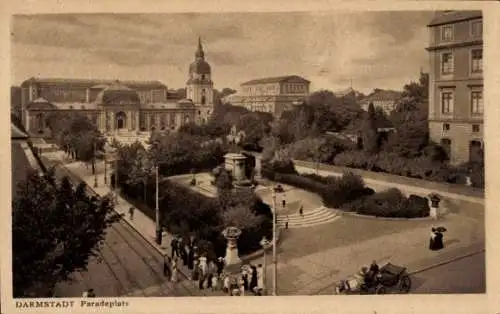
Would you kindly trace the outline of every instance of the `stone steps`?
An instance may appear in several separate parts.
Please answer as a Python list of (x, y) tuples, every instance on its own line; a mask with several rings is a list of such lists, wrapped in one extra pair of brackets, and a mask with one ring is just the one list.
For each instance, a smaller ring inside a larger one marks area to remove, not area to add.
[(309, 227), (331, 222), (335, 220), (340, 217), (336, 211), (323, 207), (322, 207), (309, 211), (305, 211), (302, 217), (298, 212), (287, 216), (285, 215), (278, 215), (277, 222), (279, 227), (285, 227), (286, 220), (288, 220), (288, 229)]

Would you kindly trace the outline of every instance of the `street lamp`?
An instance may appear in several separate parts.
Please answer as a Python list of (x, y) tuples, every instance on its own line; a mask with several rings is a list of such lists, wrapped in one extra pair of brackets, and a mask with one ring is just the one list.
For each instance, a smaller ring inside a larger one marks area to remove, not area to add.
[(96, 142), (94, 139), (93, 146), (93, 162), (94, 180), (94, 188), (97, 188), (98, 186), (97, 170), (96, 167), (96, 155), (97, 151), (96, 146)]
[(160, 220), (159, 201), (159, 176), (158, 165), (155, 165), (155, 188), (156, 192), (155, 203), (156, 233), (156, 243), (160, 245), (161, 245), (162, 241), (162, 233)]
[(273, 211), (273, 237), (272, 241), (273, 249), (273, 294), (275, 297), (277, 294), (277, 249), (276, 245), (277, 235), (277, 211), (276, 198), (276, 194), (279, 193), (283, 192), (283, 188), (279, 185), (274, 187), (273, 186), (272, 192), (273, 208), (272, 213)]
[(263, 287), (262, 287), (266, 295), (267, 293), (266, 285), (267, 263), (267, 250), (270, 244), (270, 241), (265, 237), (264, 236), (260, 242), (261, 247), (262, 245), (264, 252), (264, 256), (263, 254), (264, 259), (263, 264), (264, 264), (263, 275)]

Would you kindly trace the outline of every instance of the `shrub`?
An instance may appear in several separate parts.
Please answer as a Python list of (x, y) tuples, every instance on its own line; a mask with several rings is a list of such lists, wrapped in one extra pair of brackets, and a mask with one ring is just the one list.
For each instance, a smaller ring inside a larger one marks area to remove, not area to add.
[(324, 204), (328, 207), (338, 208), (344, 204), (351, 201), (355, 200), (365, 195), (365, 185), (363, 179), (358, 175), (351, 173), (347, 172), (342, 175), (342, 177), (330, 182), (325, 189), (322, 194)]
[(399, 189), (393, 188), (386, 191), (378, 193), (358, 199), (353, 202), (348, 203), (343, 206), (343, 210), (352, 211), (364, 215), (372, 215), (378, 217), (411, 218), (425, 217), (429, 215), (429, 206), (427, 198), (414, 195), (411, 195), (407, 198)]

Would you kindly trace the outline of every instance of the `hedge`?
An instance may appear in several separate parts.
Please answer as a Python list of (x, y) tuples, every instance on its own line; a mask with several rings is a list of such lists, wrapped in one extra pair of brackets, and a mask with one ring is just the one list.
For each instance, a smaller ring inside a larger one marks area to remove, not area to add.
[(397, 188), (393, 188), (386, 191), (363, 197), (352, 202), (344, 204), (343, 209), (363, 215), (369, 215), (379, 217), (408, 218), (417, 218), (429, 216), (430, 210), (427, 198), (414, 195), (407, 197)]
[[(199, 194), (184, 186), (165, 180), (160, 183), (160, 197), (159, 204), (162, 224), (169, 233), (187, 236), (194, 233), (199, 241), (205, 241), (204, 248), (208, 250), (211, 257), (224, 256), (226, 249), (226, 241), (221, 233), (222, 224), (219, 214), (221, 208), (218, 200)], [(250, 253), (261, 248), (259, 243), (263, 236), (272, 238), (272, 213), (270, 207), (263, 202), (259, 197), (255, 196), (251, 208), (257, 214), (265, 217), (259, 226), (249, 230), (244, 229), (238, 241), (239, 250), (241, 254)], [(155, 183), (151, 181), (147, 183), (146, 194), (146, 204), (143, 199), (143, 187), (126, 185), (124, 178), (120, 178), (122, 193), (124, 197), (151, 219), (155, 220)]]
[(313, 174), (302, 175), (291, 173), (281, 173), (274, 170), (282, 168), (273, 167), (273, 165), (267, 165), (263, 164), (262, 171), (262, 175), (268, 179), (297, 187), (317, 194), (321, 196), (325, 206), (333, 208), (338, 208), (344, 204), (364, 196), (372, 194), (373, 190), (366, 188), (363, 179), (358, 175), (351, 173), (345, 173), (340, 177), (328, 176), (330, 177), (324, 177)]
[[(334, 159), (334, 164), (339, 166), (362, 169), (376, 172), (380, 172), (420, 179), (442, 182), (462, 184), (466, 183), (466, 172), (462, 169), (458, 167), (454, 167), (444, 163), (434, 161), (429, 157), (424, 156), (410, 159), (401, 157), (395, 153), (382, 152), (377, 154), (368, 155), (361, 151), (348, 151), (337, 155)], [(480, 181), (480, 178), (475, 181)]]

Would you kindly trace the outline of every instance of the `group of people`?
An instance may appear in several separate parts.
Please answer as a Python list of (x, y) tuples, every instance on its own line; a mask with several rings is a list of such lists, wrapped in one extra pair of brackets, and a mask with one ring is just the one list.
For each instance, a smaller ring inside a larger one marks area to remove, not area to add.
[(250, 264), (248, 265), (244, 265), (241, 269), (241, 273), (237, 275), (231, 276), (224, 273), (223, 286), (223, 291), (230, 296), (244, 296), (248, 294), (246, 293), (251, 293), (256, 296), (261, 296), (264, 290), (264, 271), (262, 263), (257, 266)]
[(432, 250), (439, 250), (444, 248), (443, 237), (443, 232), (438, 228), (434, 228), (434, 226), (431, 230), (431, 232), (429, 244), (429, 249)]
[(380, 269), (376, 261), (374, 259), (369, 267), (369, 268), (365, 266), (361, 268), (359, 279), (361, 287), (362, 286), (369, 286), (373, 284), (375, 282), (377, 274), (378, 274)]

